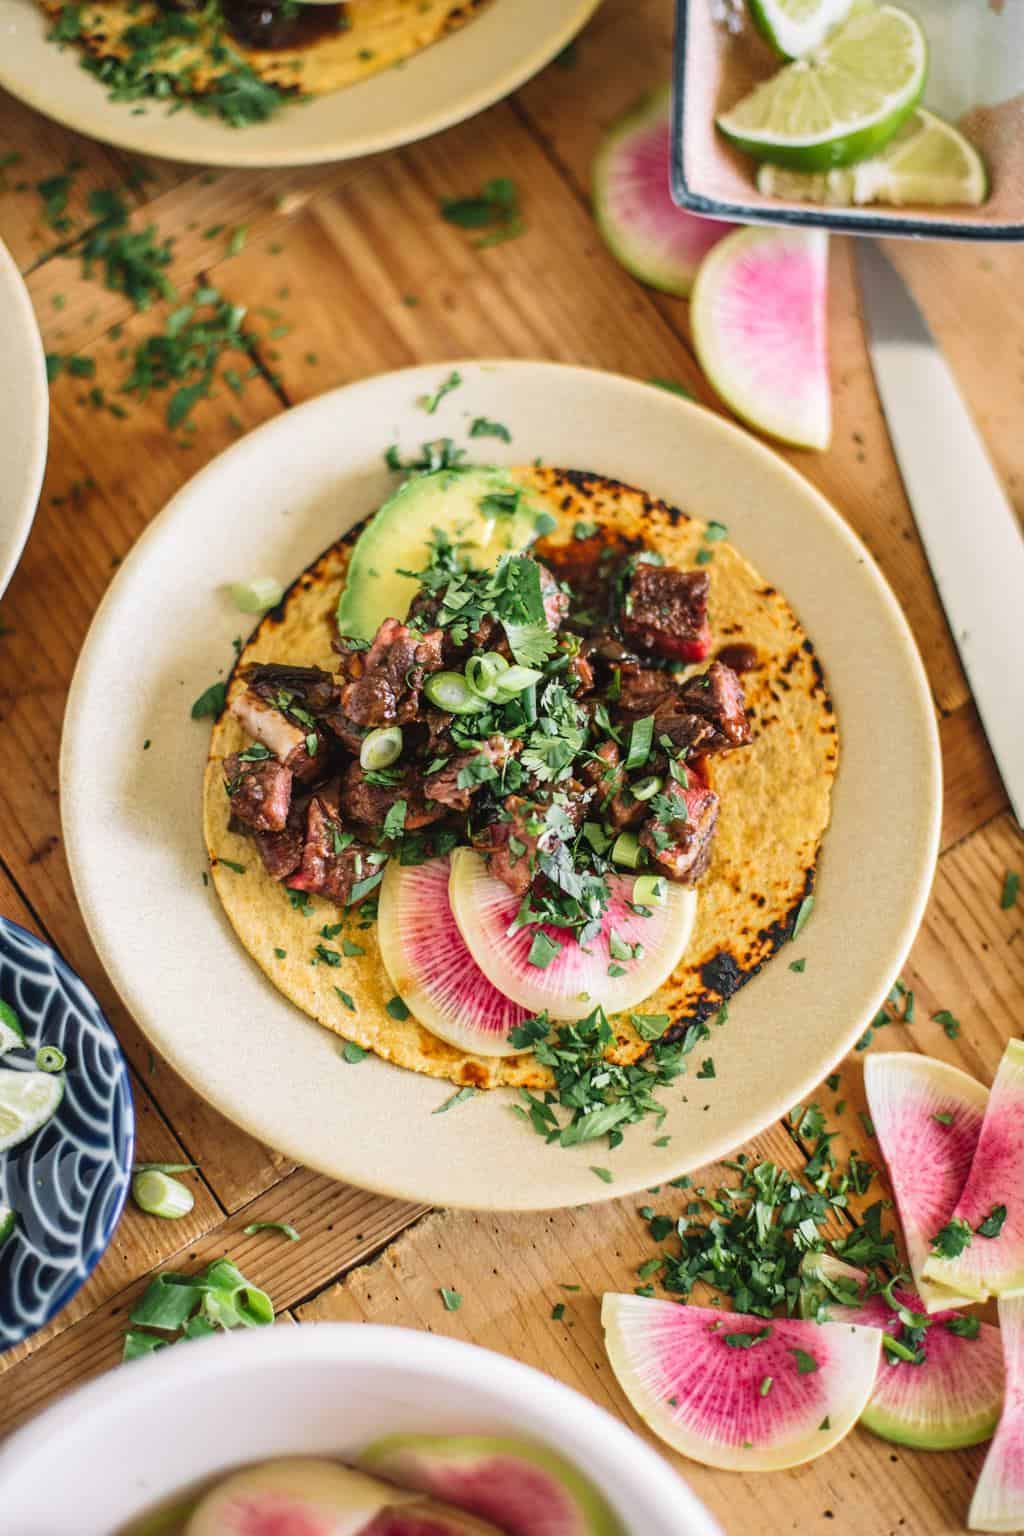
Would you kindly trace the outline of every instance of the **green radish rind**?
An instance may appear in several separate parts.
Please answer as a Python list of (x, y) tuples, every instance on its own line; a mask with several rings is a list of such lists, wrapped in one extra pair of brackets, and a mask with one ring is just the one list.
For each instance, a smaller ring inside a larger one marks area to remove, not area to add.
[[(1005, 1390), (999, 1330), (981, 1323), (977, 1339), (964, 1339), (946, 1330), (947, 1320), (964, 1315), (953, 1310), (937, 1315), (924, 1337), (925, 1363), (919, 1366), (890, 1362), (883, 1348), (875, 1389), (859, 1423), (882, 1439), (920, 1450), (963, 1449), (990, 1440), (1000, 1417)], [(879, 1293), (866, 1298), (862, 1307), (840, 1304), (826, 1292), (824, 1299), (830, 1321), (868, 1324), (898, 1337), (902, 1331), (899, 1316)], [(804, 1274), (854, 1282), (863, 1296), (866, 1274), (827, 1253), (808, 1254), (802, 1266)], [(900, 1303), (916, 1313), (921, 1310), (919, 1299), (913, 1292), (900, 1288), (895, 1292)], [(901, 1389), (907, 1389), (901, 1410), (895, 1406)]]
[(853, 0), (819, 0), (818, 13), (813, 27), (804, 27), (779, 14), (779, 7), (775, 0), (747, 0), (749, 13), (757, 29), (769, 44), (783, 59), (790, 60), (803, 56), (821, 44), (830, 30), (841, 23), (851, 10)]
[(1024, 1423), (1024, 1297), (1002, 1297), (997, 1304), (1006, 1375), (1006, 1405), (982, 1469), (972, 1500), (967, 1520), (968, 1530), (984, 1532), (1019, 1532), (1024, 1530), (1024, 1470), (1021, 1465), (1020, 1447)]
[[(970, 1172), (950, 1220), (967, 1222), (974, 1236), (959, 1257), (946, 1260), (932, 1251), (922, 1269), (926, 1279), (978, 1302), (992, 1297), (1024, 1296), (1024, 1138), (1019, 1130), (1024, 1114), (1024, 1041), (1009, 1040), (991, 1090)], [(978, 1233), (978, 1227), (998, 1204), (1006, 1206), (1006, 1217), (999, 1235), (989, 1238)]]
[[(552, 1536), (624, 1536), (620, 1523), (593, 1485), (560, 1455), (535, 1443), (510, 1437), (488, 1436), (462, 1436), (444, 1437), (395, 1434), (374, 1443), (363, 1452), (357, 1461), (361, 1469), (405, 1488), (425, 1493), (459, 1507), (459, 1483), (445, 1483), (445, 1471), (471, 1473), (488, 1463), (520, 1462), (528, 1474), (543, 1473), (552, 1480), (554, 1498), (568, 1497), (572, 1507), (572, 1525), (550, 1525)], [(486, 1518), (501, 1525), (500, 1495), (486, 1510)], [(477, 1508), (473, 1513), (485, 1514)]]
[[(606, 1349), (615, 1376), (634, 1409), (656, 1435), (681, 1454), (700, 1463), (725, 1470), (776, 1471), (802, 1465), (831, 1450), (856, 1425), (874, 1390), (883, 1334), (876, 1328), (778, 1318), (771, 1320), (651, 1298), (609, 1293), (603, 1297), (602, 1314)], [(729, 1333), (767, 1334), (763, 1346), (732, 1347)], [(807, 1373), (797, 1356), (807, 1354), (815, 1362)], [(759, 1390), (766, 1378), (773, 1383), (768, 1391)]]

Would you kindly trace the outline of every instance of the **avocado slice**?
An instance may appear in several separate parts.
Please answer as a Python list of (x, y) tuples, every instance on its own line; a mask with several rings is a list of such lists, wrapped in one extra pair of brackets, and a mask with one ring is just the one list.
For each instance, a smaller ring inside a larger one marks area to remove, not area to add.
[(491, 466), (472, 466), (420, 474), (407, 481), (373, 516), (354, 545), (345, 586), (336, 609), (339, 634), (370, 641), (385, 618), (404, 619), (419, 583), (401, 571), (420, 571), (429, 563), (431, 532), (441, 528), (453, 542), (463, 545), (471, 565), (482, 569), (495, 566), (502, 555), (522, 551), (537, 535), (538, 511), (509, 470)]

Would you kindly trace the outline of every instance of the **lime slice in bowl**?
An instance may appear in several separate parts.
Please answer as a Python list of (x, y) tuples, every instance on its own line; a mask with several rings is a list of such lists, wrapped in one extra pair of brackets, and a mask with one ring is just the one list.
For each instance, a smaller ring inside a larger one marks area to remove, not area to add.
[(10, 1149), (27, 1139), (42, 1127), (56, 1112), (64, 1093), (64, 1080), (62, 1076), (43, 1072), (22, 1072), (3, 1070), (0, 1074), (0, 1152)]
[(789, 64), (715, 120), (724, 137), (759, 160), (801, 171), (819, 171), (849, 164), (877, 153), (892, 137), (917, 104), (926, 81), (927, 51), (923, 30), (912, 16), (891, 5), (859, 7), (817, 52)]
[(988, 178), (984, 161), (976, 149), (951, 124), (920, 107), (914, 111), (880, 153), (855, 165), (817, 173), (786, 170), (766, 163), (760, 166), (757, 178), (758, 191), (769, 196), (828, 205), (904, 204), (979, 206), (988, 195)]
[(852, 0), (748, 0), (748, 9), (757, 28), (776, 51), (786, 59), (796, 59), (819, 47), (829, 32), (845, 19), (851, 8)]
[(9, 1004), (0, 999), (0, 1056), (8, 1051), (25, 1048), (26, 1042), (24, 1032), (16, 1012)]

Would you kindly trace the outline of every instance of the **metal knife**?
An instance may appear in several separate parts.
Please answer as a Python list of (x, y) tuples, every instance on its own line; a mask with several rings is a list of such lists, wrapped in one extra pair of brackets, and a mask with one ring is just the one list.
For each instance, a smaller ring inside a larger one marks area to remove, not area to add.
[(873, 240), (859, 238), (856, 247), (870, 358), (897, 462), (929, 564), (989, 742), (1018, 823), (1024, 826), (1024, 534), (944, 357), (900, 275)]

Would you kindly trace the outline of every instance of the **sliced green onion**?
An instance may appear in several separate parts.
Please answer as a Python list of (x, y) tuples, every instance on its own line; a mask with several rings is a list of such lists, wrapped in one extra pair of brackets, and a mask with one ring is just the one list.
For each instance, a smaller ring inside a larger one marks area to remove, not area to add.
[(195, 1163), (151, 1162), (139, 1162), (134, 1165), (133, 1172), (137, 1174), (145, 1172), (157, 1172), (165, 1174), (173, 1174), (195, 1170), (200, 1166)]
[(432, 674), (424, 684), (424, 691), (431, 702), (441, 709), (454, 714), (466, 714), (478, 711), (486, 707), (483, 701), (473, 693), (464, 676), (453, 671), (443, 671)]
[(265, 1231), (272, 1231), (277, 1232), (292, 1242), (298, 1241), (300, 1236), (298, 1231), (291, 1223), (274, 1221), (258, 1221), (249, 1224), (243, 1230), (246, 1235), (255, 1235)]
[(660, 775), (650, 775), (630, 785), (630, 791), (636, 800), (643, 801), (650, 799), (662, 789), (664, 781)]
[(653, 740), (654, 716), (650, 715), (636, 720), (632, 726), (628, 753), (624, 766), (628, 772), (643, 766), (649, 756)]
[(194, 1196), (191, 1190), (179, 1180), (154, 1170), (149, 1170), (133, 1175), (132, 1194), (136, 1204), (146, 1213), (168, 1219), (178, 1219), (188, 1214), (194, 1207)]
[(635, 906), (663, 906), (667, 899), (667, 882), (663, 876), (638, 876), (634, 883), (632, 897), (632, 901)]
[(481, 698), (489, 701), (494, 700), (498, 692), (499, 684), (504, 682), (502, 675), (509, 673), (509, 664), (503, 656), (496, 652), (488, 652), (481, 655), (472, 656), (466, 664), (465, 673), (466, 680), (472, 692)]
[(532, 668), (516, 665), (511, 667), (501, 676), (498, 688), (498, 702), (508, 702), (543, 680), (543, 672)]
[(636, 834), (629, 832), (621, 832), (615, 842), (611, 851), (612, 862), (635, 869), (641, 865), (642, 850)]
[(275, 578), (261, 577), (248, 582), (236, 582), (229, 585), (230, 595), (238, 610), (250, 614), (261, 614), (278, 605), (283, 598), (284, 588)]
[(361, 743), (359, 757), (361, 767), (366, 771), (377, 771), (391, 766), (400, 757), (403, 747), (403, 732), (400, 726), (391, 726), (371, 730)]
[(36, 1051), (35, 1066), (41, 1071), (49, 1073), (60, 1073), (66, 1065), (67, 1058), (63, 1052), (54, 1046), (43, 1046)]

